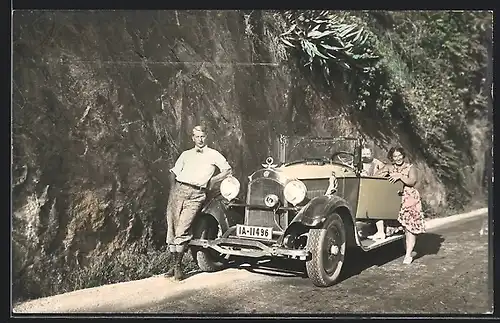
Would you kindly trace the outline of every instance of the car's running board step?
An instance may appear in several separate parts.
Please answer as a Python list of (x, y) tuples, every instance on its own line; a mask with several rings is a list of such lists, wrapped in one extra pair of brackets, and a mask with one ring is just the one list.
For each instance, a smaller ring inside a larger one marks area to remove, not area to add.
[(404, 234), (398, 234), (391, 236), (387, 237), (384, 239), (377, 240), (367, 239), (367, 238), (361, 241), (361, 246), (364, 251), (368, 251), (376, 248), (394, 241), (399, 240), (405, 237)]

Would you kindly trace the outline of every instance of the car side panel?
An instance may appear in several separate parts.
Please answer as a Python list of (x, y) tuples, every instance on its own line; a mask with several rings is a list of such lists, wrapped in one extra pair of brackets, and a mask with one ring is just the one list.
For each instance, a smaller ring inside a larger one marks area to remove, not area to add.
[(391, 183), (387, 179), (372, 177), (360, 177), (359, 188), (358, 203), (356, 213), (356, 219), (397, 219), (401, 204), (401, 193), (403, 189), (403, 184), (399, 181), (395, 183)]
[[(350, 176), (352, 177), (346, 177), (338, 181), (343, 181), (342, 191), (339, 190), (337, 194), (338, 195), (345, 199), (350, 207), (351, 214), (353, 218), (357, 212), (358, 206), (359, 187), (360, 183), (359, 177)], [(340, 189), (340, 182), (339, 187)]]
[[(315, 178), (313, 179), (302, 179), (301, 181), (306, 185), (307, 189), (307, 193), (306, 195), (308, 199), (312, 199), (316, 197), (323, 196), (325, 193), (329, 185), (329, 181), (328, 178)], [(341, 186), (340, 179), (339, 181), (339, 187)]]

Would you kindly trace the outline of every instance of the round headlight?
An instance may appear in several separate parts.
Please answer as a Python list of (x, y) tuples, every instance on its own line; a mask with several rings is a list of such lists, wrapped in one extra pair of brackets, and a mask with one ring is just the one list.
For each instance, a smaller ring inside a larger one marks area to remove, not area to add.
[(220, 191), (223, 197), (229, 201), (230, 201), (235, 198), (238, 194), (240, 190), (240, 183), (236, 178), (232, 176), (227, 176), (221, 183), (220, 187)]
[(284, 196), (286, 200), (294, 206), (300, 203), (304, 200), (306, 195), (307, 189), (304, 183), (299, 180), (293, 180), (286, 184), (284, 188)]

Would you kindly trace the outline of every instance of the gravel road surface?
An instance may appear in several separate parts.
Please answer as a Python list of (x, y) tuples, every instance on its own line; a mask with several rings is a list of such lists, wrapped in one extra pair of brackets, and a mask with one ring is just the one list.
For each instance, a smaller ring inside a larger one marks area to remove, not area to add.
[(419, 238), (416, 248), (417, 256), (412, 265), (403, 265), (403, 246), (402, 241), (368, 252), (351, 252), (344, 266), (342, 279), (337, 285), (327, 288), (317, 288), (304, 276), (302, 263), (286, 262), (286, 270), (277, 270), (276, 264), (268, 263), (253, 269), (243, 267), (227, 269), (217, 273), (197, 273), (181, 282), (159, 276), (131, 282), (103, 286), (30, 301), (16, 306), (13, 313), (27, 312), (34, 313), (108, 312), (173, 313), (252, 313), (259, 314), (290, 313), (314, 314), (327, 313), (413, 313), (423, 314), (448, 313), (453, 314), (466, 313), (483, 314), (492, 311), (489, 281), (488, 250), (488, 235), (481, 235), (480, 231), (487, 218), (487, 213), (479, 216), (468, 217), (430, 230)]

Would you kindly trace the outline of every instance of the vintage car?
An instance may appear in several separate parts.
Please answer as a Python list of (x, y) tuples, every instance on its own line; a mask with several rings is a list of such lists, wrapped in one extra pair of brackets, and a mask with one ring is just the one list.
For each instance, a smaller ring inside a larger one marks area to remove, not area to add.
[(231, 258), (263, 259), (268, 258), (290, 258), (304, 261), (308, 276), (316, 286), (329, 286), (335, 283), (339, 276), (349, 247), (359, 247), (365, 252), (402, 238), (404, 234), (398, 233), (381, 240), (373, 240), (366, 237), (375, 232), (375, 221), (382, 218), (388, 223), (396, 221), (400, 207), (403, 184), (399, 181), (393, 184), (385, 178), (364, 176), (362, 172), (362, 161), (361, 157), (362, 141), (358, 138), (345, 137), (337, 138), (318, 138), (291, 136), (280, 136), (274, 150), (276, 159), (268, 157), (261, 168), (249, 175), (245, 199), (237, 197), (241, 192), (240, 181), (229, 175), (220, 185), (220, 195), (208, 201), (193, 223), (193, 239), (190, 243), (192, 254), (202, 271), (214, 271), (222, 269)]

